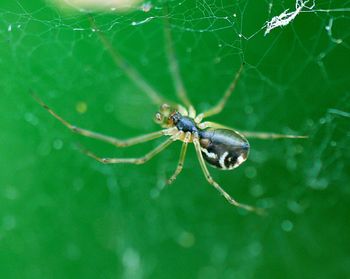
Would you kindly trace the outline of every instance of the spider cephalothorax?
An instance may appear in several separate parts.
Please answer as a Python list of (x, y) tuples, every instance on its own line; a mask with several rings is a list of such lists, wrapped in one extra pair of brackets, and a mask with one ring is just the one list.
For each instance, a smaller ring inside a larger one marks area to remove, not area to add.
[(178, 112), (174, 112), (170, 117), (171, 120), (173, 124), (179, 131), (183, 131), (184, 133), (189, 132), (192, 134), (198, 134), (199, 130), (193, 118), (186, 116), (180, 115), (182, 114)]

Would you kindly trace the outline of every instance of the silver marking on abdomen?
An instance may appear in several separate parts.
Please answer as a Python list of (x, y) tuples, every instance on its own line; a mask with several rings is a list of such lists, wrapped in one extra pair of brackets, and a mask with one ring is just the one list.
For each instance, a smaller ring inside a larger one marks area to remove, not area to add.
[(217, 159), (217, 154), (215, 153), (208, 152), (208, 150), (204, 148), (201, 148), (201, 151), (206, 154), (206, 155), (208, 158)]
[(222, 169), (227, 169), (226, 165), (225, 164), (225, 160), (228, 154), (229, 154), (227, 151), (223, 153), (219, 160), (219, 163)]
[(236, 168), (237, 167), (245, 161), (245, 159), (242, 153), (237, 159), (235, 164), (234, 164), (233, 168)]

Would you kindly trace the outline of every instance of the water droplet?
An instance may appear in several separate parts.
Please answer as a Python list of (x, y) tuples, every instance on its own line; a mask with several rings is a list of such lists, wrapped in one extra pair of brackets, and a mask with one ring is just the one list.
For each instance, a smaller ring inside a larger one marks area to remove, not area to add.
[(195, 238), (193, 234), (189, 232), (185, 231), (182, 231), (178, 238), (178, 243), (183, 247), (188, 248), (193, 246), (195, 242)]
[(293, 224), (290, 220), (283, 220), (281, 224), (281, 227), (284, 231), (289, 232), (293, 229), (294, 225)]
[(26, 121), (34, 126), (36, 126), (38, 123), (38, 119), (34, 114), (27, 112), (29, 113), (25, 113), (24, 117), (25, 121)]
[(304, 212), (304, 207), (299, 204), (298, 202), (294, 201), (289, 201), (288, 204), (288, 208), (294, 213), (299, 214)]
[(216, 57), (215, 59), (214, 57), (214, 63), (217, 64), (221, 62), (221, 58), (220, 57)]
[(253, 112), (254, 111), (252, 106), (247, 105), (247, 107), (246, 105), (244, 109), (246, 114), (252, 114)]
[(87, 110), (88, 107), (86, 102), (82, 101), (79, 101), (76, 105), (76, 111), (80, 114), (84, 114)]
[(16, 188), (12, 186), (9, 186), (5, 189), (5, 193), (4, 194), (6, 198), (10, 200), (14, 200), (18, 198), (18, 192)]
[(294, 146), (294, 150), (295, 154), (301, 154), (303, 152), (304, 148), (302, 145), (298, 144), (297, 144)]
[(152, 8), (153, 7), (151, 2), (147, 2), (141, 5), (141, 10), (144, 12), (149, 12)]
[(329, 181), (325, 178), (314, 178), (310, 181), (309, 185), (312, 189), (321, 190), (323, 190), (327, 188), (329, 184)]
[(308, 126), (312, 127), (314, 125), (314, 121), (311, 119), (307, 119), (306, 122)]
[(53, 148), (57, 150), (58, 150), (62, 149), (63, 145), (63, 141), (60, 139), (55, 139), (53, 143)]
[(151, 189), (150, 192), (150, 197), (153, 199), (155, 199), (159, 197), (160, 193), (159, 189), (155, 187)]
[(257, 171), (255, 167), (246, 167), (245, 172), (246, 177), (250, 179), (254, 179), (252, 178), (256, 177), (257, 173)]
[(133, 249), (131, 248), (127, 248), (123, 255), (122, 260), (123, 263), (125, 267), (133, 270), (138, 269), (140, 266), (140, 257), (138, 253)]
[(17, 224), (15, 217), (11, 215), (8, 215), (3, 217), (3, 228), (6, 230), (11, 230), (15, 228), (16, 226), (16, 222)]
[(320, 117), (319, 123), (321, 124), (325, 124), (326, 122), (326, 120), (323, 116), (321, 119)]
[(80, 258), (81, 254), (81, 252), (79, 248), (76, 244), (72, 243), (71, 243), (67, 245), (66, 250), (66, 256), (69, 260), (73, 261), (74, 260), (78, 260)]
[(262, 250), (262, 246), (260, 242), (254, 242), (250, 244), (248, 248), (250, 254), (255, 257), (259, 255), (260, 255), (260, 254)]
[(251, 195), (255, 197), (259, 197), (259, 196), (263, 195), (264, 191), (263, 187), (259, 184), (257, 184), (253, 186), (250, 190)]
[(110, 192), (112, 193), (116, 193), (118, 188), (118, 184), (116, 179), (114, 178), (116, 177), (111, 176), (109, 178), (108, 176), (107, 182), (107, 186)]
[(321, 52), (318, 57), (321, 61), (323, 58), (325, 58), (326, 54), (323, 52)]

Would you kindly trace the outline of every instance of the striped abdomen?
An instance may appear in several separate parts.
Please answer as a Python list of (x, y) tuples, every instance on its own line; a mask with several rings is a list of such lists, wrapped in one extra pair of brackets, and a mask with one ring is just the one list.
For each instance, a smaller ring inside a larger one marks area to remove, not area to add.
[(243, 135), (238, 134), (238, 133), (228, 129), (217, 129), (209, 128), (199, 132), (200, 141), (201, 149), (204, 159), (211, 165), (220, 169), (229, 170), (237, 167), (241, 164), (247, 159), (249, 151), (249, 144)]

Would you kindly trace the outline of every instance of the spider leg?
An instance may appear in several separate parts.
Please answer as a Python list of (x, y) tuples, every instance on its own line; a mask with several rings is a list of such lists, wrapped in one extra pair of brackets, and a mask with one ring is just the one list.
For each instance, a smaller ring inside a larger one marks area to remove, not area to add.
[(181, 100), (186, 107), (192, 107), (191, 103), (189, 99), (181, 77), (180, 75), (179, 66), (176, 57), (174, 49), (172, 37), (168, 15), (168, 9), (166, 5), (164, 11), (164, 32), (166, 52), (169, 64), (169, 70), (173, 79), (174, 84), (178, 98)]
[(273, 133), (259, 132), (241, 131), (240, 131), (241, 134), (248, 138), (254, 138), (267, 140), (272, 139), (288, 138), (301, 139), (305, 139), (309, 137), (307, 136), (294, 135), (282, 134)]
[(209, 121), (205, 121), (207, 122), (203, 122), (198, 125), (201, 129), (204, 129), (209, 127), (216, 128), (220, 128), (233, 130), (238, 133), (248, 138), (255, 138), (267, 140), (271, 139), (290, 138), (301, 139), (308, 138), (308, 136), (293, 135), (281, 134), (274, 133), (260, 132), (240, 131), (230, 127), (213, 122)]
[(110, 54), (114, 62), (129, 78), (131, 80), (143, 91), (144, 91), (154, 104), (159, 105), (167, 102), (149, 83), (145, 81), (138, 71), (129, 64), (115, 48), (113, 48), (112, 44), (102, 31), (99, 30), (94, 19), (90, 14), (89, 18), (91, 26), (98, 36), (101, 42), (105, 48)]
[(130, 164), (144, 164), (166, 148), (171, 144), (177, 139), (181, 132), (179, 132), (174, 135), (162, 143), (142, 157), (136, 158), (103, 158), (98, 156), (92, 152), (84, 149), (81, 151), (90, 157), (102, 163), (107, 164), (129, 163)]
[(220, 192), (220, 194), (224, 196), (227, 201), (234, 206), (242, 208), (248, 211), (252, 211), (259, 214), (263, 214), (263, 209), (254, 207), (249, 205), (243, 204), (240, 203), (231, 197), (211, 176), (208, 170), (201, 152), (200, 145), (198, 138), (194, 138), (193, 141), (199, 162), (202, 170), (206, 179), (216, 190)]
[(33, 98), (45, 109), (65, 126), (73, 132), (87, 137), (92, 138), (109, 143), (118, 147), (125, 147), (141, 143), (155, 139), (160, 137), (164, 135), (172, 135), (175, 129), (173, 128), (165, 129), (144, 135), (139, 136), (137, 137), (124, 140), (118, 139), (117, 138), (105, 135), (75, 126), (64, 119), (60, 116), (54, 111), (36, 95), (32, 94)]
[(191, 133), (189, 132), (187, 132), (185, 136), (184, 142), (183, 142), (179, 159), (177, 167), (173, 175), (168, 179), (167, 184), (169, 184), (173, 183), (178, 175), (179, 175), (183, 168), (184, 163), (188, 145), (189, 139), (190, 141)]
[(220, 113), (225, 106), (227, 101), (231, 95), (234, 90), (242, 72), (244, 67), (244, 63), (242, 63), (240, 67), (240, 68), (231, 82), (229, 86), (225, 92), (223, 96), (220, 100), (215, 106), (208, 110), (198, 115), (197, 118), (199, 121), (199, 122), (204, 118)]

